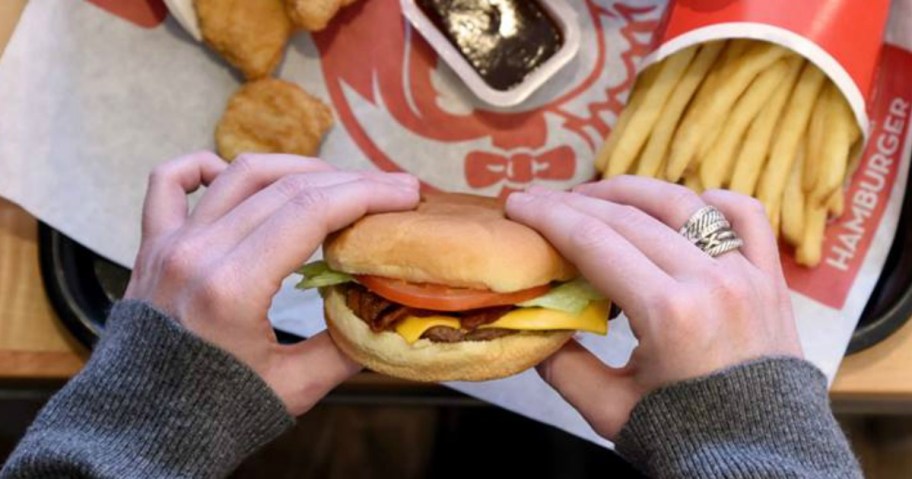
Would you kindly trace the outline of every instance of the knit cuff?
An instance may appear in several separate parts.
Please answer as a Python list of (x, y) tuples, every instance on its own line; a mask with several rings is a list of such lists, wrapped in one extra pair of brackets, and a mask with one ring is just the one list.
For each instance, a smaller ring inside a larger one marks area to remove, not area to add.
[(142, 416), (159, 422), (164, 418), (168, 428), (175, 427), (182, 431), (183, 443), (188, 446), (199, 441), (209, 441), (217, 445), (211, 452), (217, 457), (196, 460), (221, 460), (246, 456), (294, 424), (283, 403), (259, 375), (229, 353), (202, 340), (150, 305), (136, 301), (123, 301), (115, 305), (111, 312), (108, 333), (101, 345), (101, 359), (112, 373), (121, 379), (119, 390), (133, 413), (149, 412), (168, 416)]
[(858, 466), (829, 408), (826, 377), (808, 361), (790, 357), (773, 357), (746, 362), (703, 377), (684, 381), (661, 388), (645, 396), (635, 407), (628, 422), (617, 437), (617, 450), (651, 477), (805, 477), (802, 473), (813, 472), (816, 477), (855, 477)]
[(136, 301), (122, 301), (115, 305), (109, 316), (105, 334), (82, 372), (71, 380), (47, 405), (20, 446), (15, 462), (19, 465), (31, 464), (31, 470), (50, 473), (65, 465), (93, 476), (130, 477), (205, 477), (226, 476), (248, 455), (294, 424), (283, 403), (257, 374), (230, 354), (203, 341), (148, 304)]

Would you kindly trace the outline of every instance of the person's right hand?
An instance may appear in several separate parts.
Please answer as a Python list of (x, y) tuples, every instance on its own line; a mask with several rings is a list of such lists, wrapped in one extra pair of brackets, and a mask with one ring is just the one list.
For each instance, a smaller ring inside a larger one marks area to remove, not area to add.
[[(762, 205), (749, 197), (722, 190), (709, 191), (700, 196), (681, 186), (647, 178), (627, 176), (580, 186), (570, 193), (535, 188), (508, 196), (506, 211), (510, 217), (539, 231), (568, 259), (577, 266), (590, 283), (623, 309), (639, 342), (628, 365), (620, 369), (610, 368), (574, 341), (539, 366), (539, 373), (603, 436), (612, 440), (620, 432), (637, 402), (648, 392), (667, 384), (704, 375), (752, 359), (774, 355), (802, 356), (775, 240)], [(716, 207), (725, 215), (744, 242), (742, 249), (713, 258), (693, 245), (677, 232), (696, 211), (708, 204)]]
[[(229, 166), (211, 152), (200, 152), (161, 164), (151, 174), (143, 213), (142, 242), (124, 298), (145, 301), (174, 318), (190, 332), (235, 356), (263, 378), (294, 416), (303, 414), (334, 387), (361, 368), (339, 351), (325, 332), (293, 345), (279, 344), (266, 315), (283, 280), (309, 258), (329, 234), (350, 224), (366, 214), (413, 209), (419, 201), (419, 182), (410, 174), (367, 171), (341, 171), (318, 159), (278, 154), (243, 154)], [(210, 186), (191, 212), (187, 202), (187, 194), (205, 184)]]

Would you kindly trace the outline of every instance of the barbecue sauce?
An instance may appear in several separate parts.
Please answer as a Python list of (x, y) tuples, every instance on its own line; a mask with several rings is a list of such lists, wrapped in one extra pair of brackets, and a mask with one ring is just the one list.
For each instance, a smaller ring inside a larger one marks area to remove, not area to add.
[(497, 90), (507, 90), (521, 83), (525, 77), (553, 56), (563, 44), (563, 37), (558, 26), (537, 0), (416, 0), (417, 4), (426, 15), (457, 49), (488, 85)]

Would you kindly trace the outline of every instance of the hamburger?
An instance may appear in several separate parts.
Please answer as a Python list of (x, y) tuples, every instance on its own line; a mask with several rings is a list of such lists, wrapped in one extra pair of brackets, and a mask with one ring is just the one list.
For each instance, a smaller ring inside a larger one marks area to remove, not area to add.
[(306, 265), (299, 271), (304, 277), (298, 288), (321, 288), (327, 327), (337, 346), (352, 359), (377, 372), (417, 381), (480, 381), (510, 376), (533, 366), (558, 350), (577, 330), (606, 335), (610, 303), (579, 277), (578, 271), (537, 232), (507, 218), (496, 199), (460, 194), (441, 194), (423, 198), (415, 210), (368, 215), (347, 228), (330, 236), (323, 245), (324, 260)]

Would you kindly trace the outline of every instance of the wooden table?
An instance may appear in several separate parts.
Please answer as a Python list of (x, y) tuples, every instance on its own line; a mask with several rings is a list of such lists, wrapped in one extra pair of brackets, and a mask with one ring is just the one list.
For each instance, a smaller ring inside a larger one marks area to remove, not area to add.
[[(37, 250), (37, 222), (28, 213), (7, 201), (0, 199), (0, 379), (64, 379), (76, 373), (84, 363), (88, 353), (65, 330), (57, 319), (45, 296), (39, 273)], [(885, 341), (870, 349), (846, 358), (833, 385), (831, 396), (837, 408), (847, 410), (912, 412), (912, 320)], [(2, 0), (0, 4), (0, 54), (21, 11), (27, 0)], [(358, 385), (400, 387), (410, 385), (370, 374), (363, 374), (351, 382)]]

